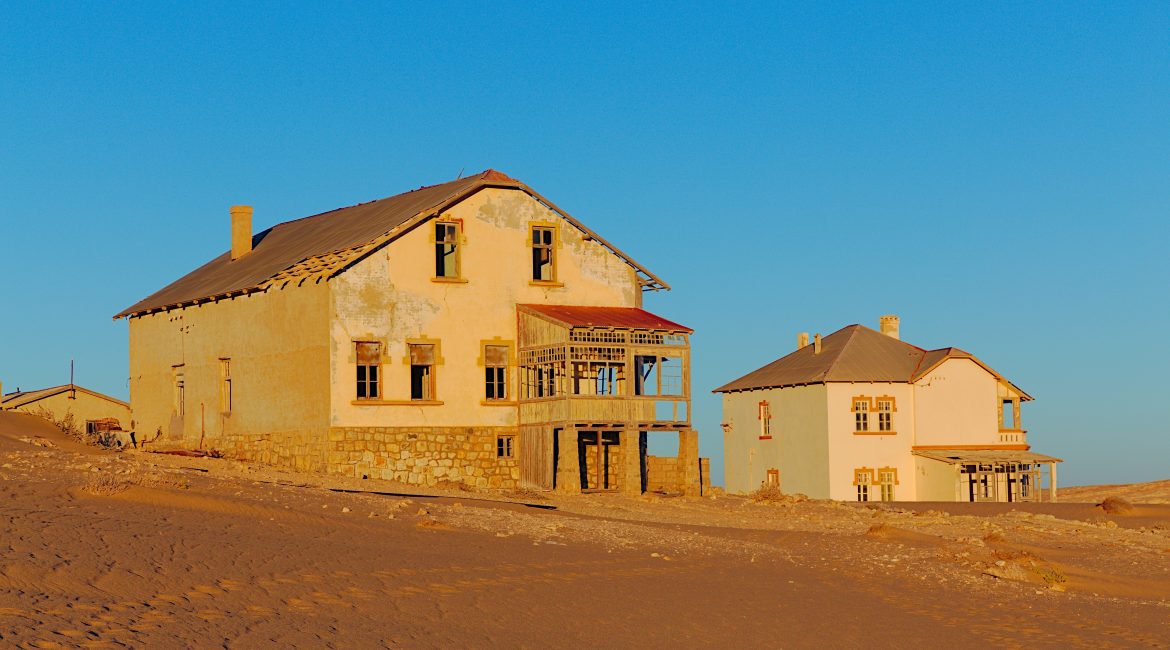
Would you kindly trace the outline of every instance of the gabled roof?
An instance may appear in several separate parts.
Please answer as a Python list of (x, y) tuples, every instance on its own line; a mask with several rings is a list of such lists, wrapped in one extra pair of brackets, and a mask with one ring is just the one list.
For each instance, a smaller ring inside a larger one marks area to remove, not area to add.
[(130, 404), (110, 396), (72, 384), (58, 386), (32, 391), (20, 391), (1, 396), (0, 403), (6, 409), (12, 409), (27, 405), (72, 390), (85, 393), (111, 402), (129, 408)]
[(832, 382), (888, 382), (909, 383), (914, 382), (947, 359), (962, 358), (972, 360), (1002, 381), (1011, 385), (1026, 401), (1032, 398), (969, 353), (957, 348), (946, 348), (928, 351), (855, 323), (845, 327), (823, 338), (821, 352), (817, 354), (812, 343), (742, 377), (717, 388), (712, 392), (729, 392), (805, 385)]
[(169, 309), (215, 299), (266, 290), (270, 287), (331, 278), (420, 223), (433, 217), (484, 188), (511, 188), (525, 192), (559, 214), (574, 226), (621, 258), (638, 272), (644, 290), (670, 289), (665, 282), (526, 185), (497, 171), (489, 170), (476, 175), (422, 188), (387, 198), (282, 223), (253, 236), (253, 250), (235, 261), (227, 251), (176, 281), (117, 314), (114, 319)]
[(523, 304), (519, 306), (521, 310), (536, 314), (566, 327), (601, 327), (605, 328), (650, 330), (672, 332), (693, 333), (692, 329), (661, 317), (639, 308)]

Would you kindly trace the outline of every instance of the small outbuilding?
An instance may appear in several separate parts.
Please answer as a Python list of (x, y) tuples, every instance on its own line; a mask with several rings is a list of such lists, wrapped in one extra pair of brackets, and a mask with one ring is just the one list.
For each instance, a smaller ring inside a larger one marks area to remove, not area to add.
[(130, 405), (122, 400), (73, 384), (67, 384), (53, 387), (30, 391), (18, 391), (3, 395), (0, 401), (0, 410), (21, 412), (40, 416), (59, 425), (66, 423), (81, 432), (91, 434), (130, 429)]

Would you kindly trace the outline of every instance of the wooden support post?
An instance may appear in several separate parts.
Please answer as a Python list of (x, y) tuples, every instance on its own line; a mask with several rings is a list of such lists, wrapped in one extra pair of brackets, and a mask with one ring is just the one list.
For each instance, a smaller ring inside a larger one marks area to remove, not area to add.
[(1057, 475), (1056, 462), (1049, 463), (1050, 469), (1050, 502), (1056, 503), (1058, 499), (1057, 492)]
[(580, 462), (578, 454), (578, 431), (572, 427), (565, 427), (559, 431), (557, 463), (556, 472), (556, 492), (564, 494), (579, 494), (581, 491)]

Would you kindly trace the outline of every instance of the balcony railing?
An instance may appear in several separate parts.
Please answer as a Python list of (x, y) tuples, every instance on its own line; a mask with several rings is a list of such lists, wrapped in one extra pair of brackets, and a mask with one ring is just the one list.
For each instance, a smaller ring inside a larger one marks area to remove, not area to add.
[(999, 444), (1027, 444), (1026, 436), (1027, 432), (1024, 430), (999, 430)]

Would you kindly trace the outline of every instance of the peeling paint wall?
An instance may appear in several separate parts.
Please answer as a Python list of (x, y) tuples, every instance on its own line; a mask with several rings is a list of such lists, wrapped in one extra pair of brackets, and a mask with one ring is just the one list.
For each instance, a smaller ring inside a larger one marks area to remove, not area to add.
[[(461, 275), (466, 282), (435, 282), (433, 221), (426, 222), (330, 281), (332, 319), (330, 344), (332, 362), (330, 426), (338, 427), (441, 427), (486, 426), (517, 427), (516, 404), (484, 405), (484, 368), (480, 365), (481, 341), (495, 339), (517, 343), (517, 304), (534, 303), (636, 307), (641, 293), (632, 268), (530, 196), (518, 190), (486, 189), (460, 203), (441, 216), (462, 222)], [(422, 338), (438, 339), (441, 362), (436, 367), (436, 398), (443, 405), (356, 405), (356, 374), (355, 341), (382, 342), (382, 400), (405, 401), (410, 399), (406, 340)], [(556, 280), (564, 286), (533, 286), (531, 276), (530, 222), (559, 223)], [(508, 376), (509, 402), (513, 402), (518, 391), (516, 367), (510, 366)]]

